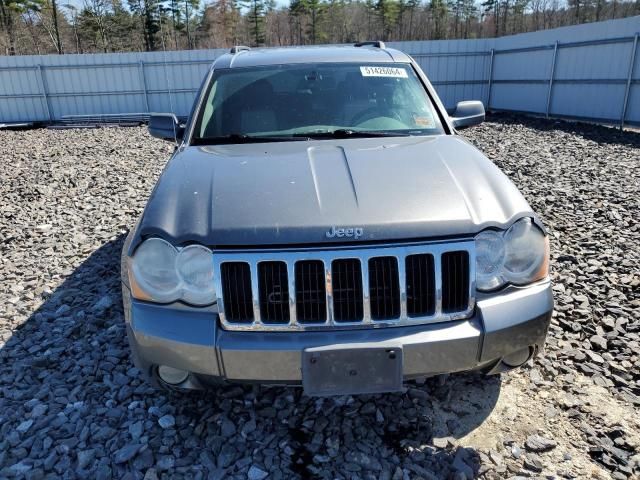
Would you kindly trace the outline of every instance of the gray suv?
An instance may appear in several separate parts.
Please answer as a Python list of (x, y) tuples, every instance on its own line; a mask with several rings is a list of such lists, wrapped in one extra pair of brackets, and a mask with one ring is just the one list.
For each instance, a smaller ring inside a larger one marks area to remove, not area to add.
[(126, 325), (135, 363), (156, 385), (181, 389), (201, 388), (225, 382), (301, 385), (306, 394), (317, 396), (401, 391), (405, 380), (461, 371), (497, 373), (522, 365), (543, 347), (554, 304), (549, 277), (549, 243), (544, 227), (518, 190), (490, 160), (456, 133), (456, 129), (480, 123), (485, 117), (481, 102), (461, 102), (450, 117), (426, 76), (412, 58), (377, 41), (353, 46), (274, 49), (235, 48), (215, 61), (203, 82), (185, 126), (173, 114), (151, 115), (149, 129), (153, 136), (176, 142), (176, 149), (157, 182), (142, 215), (128, 237), (123, 251), (122, 278)]

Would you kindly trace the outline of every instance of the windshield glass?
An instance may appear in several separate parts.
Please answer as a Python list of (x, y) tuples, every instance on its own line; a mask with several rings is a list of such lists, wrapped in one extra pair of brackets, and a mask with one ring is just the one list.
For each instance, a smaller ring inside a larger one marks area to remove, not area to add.
[(347, 136), (359, 136), (387, 134), (410, 135), (427, 135), (443, 133), (441, 123), (426, 91), (410, 64), (374, 64), (323, 63), (311, 64), (280, 65), (218, 70), (214, 72), (195, 126), (194, 139), (199, 144), (226, 138), (234, 141), (257, 137), (270, 137), (275, 141), (284, 140), (288, 137), (331, 138), (332, 134)]

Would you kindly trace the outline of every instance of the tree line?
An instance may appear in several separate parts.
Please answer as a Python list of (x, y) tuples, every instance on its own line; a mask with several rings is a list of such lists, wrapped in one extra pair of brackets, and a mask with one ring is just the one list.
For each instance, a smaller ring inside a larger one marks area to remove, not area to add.
[(147, 51), (229, 47), (233, 45), (270, 46), (303, 45), (330, 43), (348, 43), (365, 40), (417, 40), (491, 37), (636, 15), (640, 15), (640, 0), (291, 0), (287, 6), (272, 0), (209, 0), (203, 4), (198, 0), (123, 0), (82, 0), (82, 4), (66, 3), (70, 0), (0, 0), (0, 54), (12, 55), (29, 54)]

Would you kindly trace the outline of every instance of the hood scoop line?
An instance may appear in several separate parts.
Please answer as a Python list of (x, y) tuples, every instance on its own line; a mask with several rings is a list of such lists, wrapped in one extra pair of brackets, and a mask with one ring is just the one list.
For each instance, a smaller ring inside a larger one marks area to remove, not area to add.
[(352, 193), (355, 206), (359, 207), (357, 192), (354, 179), (346, 152), (342, 146), (314, 146), (307, 149), (307, 154), (315, 191), (316, 197), (320, 210), (323, 210), (322, 193), (323, 185), (329, 190), (331, 186), (326, 179), (324, 185), (321, 177), (327, 177), (322, 173), (330, 173), (335, 176), (338, 172), (342, 171), (345, 178), (348, 182)]

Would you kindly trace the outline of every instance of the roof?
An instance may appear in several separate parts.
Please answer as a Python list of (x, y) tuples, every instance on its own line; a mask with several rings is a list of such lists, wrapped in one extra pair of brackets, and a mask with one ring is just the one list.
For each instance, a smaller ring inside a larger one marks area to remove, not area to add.
[(240, 51), (234, 54), (227, 53), (218, 58), (213, 64), (213, 68), (236, 68), (269, 65), (303, 63), (344, 62), (383, 63), (410, 63), (410, 57), (404, 53), (394, 49), (369, 46), (358, 47), (352, 46), (314, 46), (312, 47), (261, 48)]

